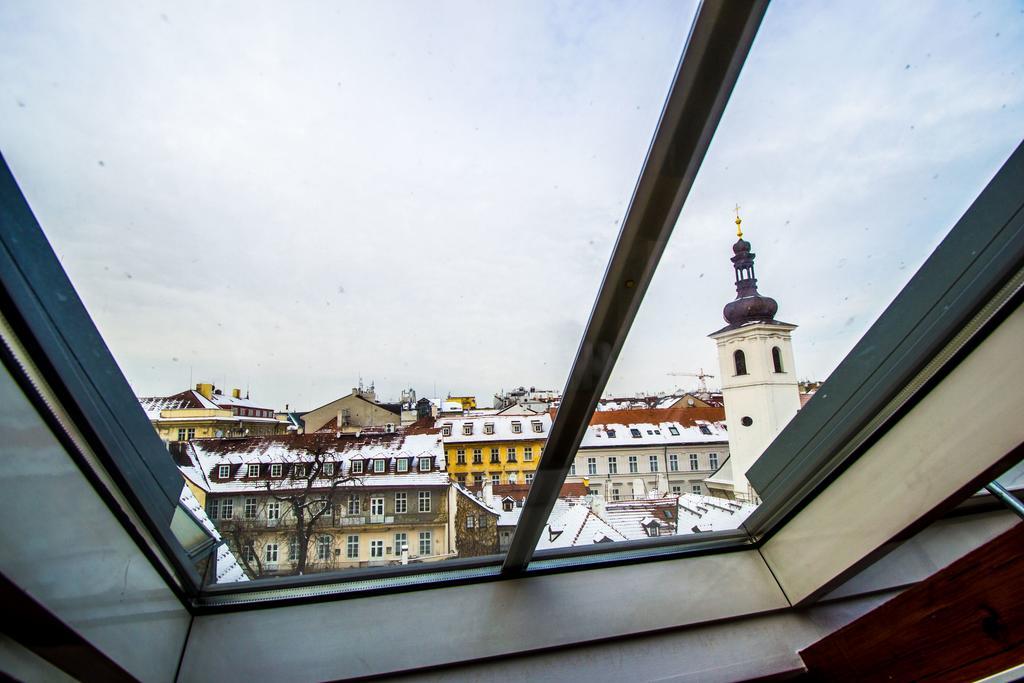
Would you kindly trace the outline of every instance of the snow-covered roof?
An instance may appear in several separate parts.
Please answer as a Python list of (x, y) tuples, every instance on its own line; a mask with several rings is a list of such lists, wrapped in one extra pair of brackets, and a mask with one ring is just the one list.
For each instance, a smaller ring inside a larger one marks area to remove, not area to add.
[(592, 511), (591, 507), (581, 500), (558, 499), (538, 542), (535, 549), (563, 548), (596, 543), (628, 540), (625, 536)]
[(247, 576), (226, 542), (224, 542), (215, 525), (209, 518), (202, 506), (187, 485), (184, 485), (179, 500), (219, 543), (217, 550), (216, 563), (216, 583), (230, 583), (250, 580)]
[(651, 536), (647, 529), (652, 525), (657, 526), (660, 535), (672, 535), (676, 530), (678, 496), (664, 498), (623, 501), (612, 501), (605, 503), (602, 515), (614, 528), (630, 540), (645, 538)]
[(242, 407), (273, 411), (274, 409), (249, 398), (245, 397), (235, 397), (230, 395), (218, 394), (215, 393), (212, 398), (212, 401), (221, 407)]
[[(390, 487), (448, 485), (448, 480), (440, 437), (434, 430), (414, 432), (376, 432), (325, 437), (321, 434), (192, 440), (184, 447), (190, 464), (179, 464), (182, 473), (192, 481), (211, 493), (266, 491), (268, 481), (274, 489), (283, 489), (306, 485), (307, 480), (304, 476), (292, 478), (294, 466), (314, 462), (313, 449), (324, 449), (326, 462), (334, 463), (335, 477), (323, 477), (318, 487), (329, 488), (334, 480), (345, 479), (338, 485), (344, 487), (363, 486)], [(260, 477), (248, 478), (248, 465), (260, 465)], [(385, 460), (384, 472), (373, 473), (373, 460)], [(272, 476), (270, 465), (282, 464), (281, 476)], [(407, 459), (408, 472), (398, 472), (398, 460)], [(430, 461), (430, 471), (420, 471), (420, 460)], [(228, 466), (228, 478), (221, 478), (219, 470), (222, 465)], [(362, 471), (353, 471), (352, 464), (359, 460)]]
[(704, 496), (690, 493), (679, 496), (678, 515), (678, 534), (684, 534), (736, 529), (757, 508), (753, 504), (716, 497)]
[(588, 426), (580, 449), (605, 447), (651, 445), (660, 446), (678, 444), (723, 443), (729, 439), (723, 422), (696, 421), (691, 427), (675, 420), (665, 422), (630, 422), (618, 423), (612, 422), (605, 424)]
[(218, 410), (219, 406), (210, 401), (197, 391), (187, 390), (176, 394), (165, 397), (138, 397), (139, 401), (148, 418), (151, 420), (160, 418), (161, 411), (168, 410), (198, 409), (211, 410)]
[[(438, 428), (451, 424), (451, 435), (443, 437), (445, 444), (475, 442), (546, 439), (551, 427), (551, 416), (547, 413), (519, 415), (447, 416), (438, 418), (435, 423)], [(470, 435), (465, 433), (465, 425), (470, 425), (471, 431)]]

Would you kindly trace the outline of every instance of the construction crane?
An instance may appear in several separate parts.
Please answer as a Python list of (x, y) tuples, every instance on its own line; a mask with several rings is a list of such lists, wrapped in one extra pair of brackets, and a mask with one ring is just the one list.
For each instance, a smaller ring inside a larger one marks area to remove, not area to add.
[(684, 376), (697, 378), (699, 381), (699, 391), (703, 393), (709, 393), (709, 391), (706, 380), (714, 378), (716, 376), (704, 372), (702, 367), (700, 368), (698, 373), (689, 373), (671, 372), (665, 373), (669, 376), (680, 377)]

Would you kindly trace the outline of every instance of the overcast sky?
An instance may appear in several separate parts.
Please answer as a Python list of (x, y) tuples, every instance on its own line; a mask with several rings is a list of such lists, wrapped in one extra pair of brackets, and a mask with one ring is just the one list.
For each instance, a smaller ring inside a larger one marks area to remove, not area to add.
[[(522, 385), (562, 388), (691, 23), (694, 5), (686, 2), (473, 3), (122, 3), (1, 1), (0, 9), (0, 147), (73, 282), (134, 389), (141, 395), (170, 394), (201, 380), (244, 388), (273, 406), (308, 409), (344, 394), (362, 377), (387, 399), (412, 386), (421, 395), (476, 394), (486, 406), (496, 390)], [(714, 343), (705, 336), (722, 326), (721, 307), (734, 296), (731, 267), (732, 206), (740, 203), (762, 291), (780, 301), (779, 318), (800, 326), (793, 335), (798, 375), (826, 378), (960, 216), (1024, 136), (1024, 6), (1019, 2), (864, 3), (774, 2), (771, 7), (610, 384), (615, 393), (692, 388), (694, 380), (667, 372), (717, 371)]]

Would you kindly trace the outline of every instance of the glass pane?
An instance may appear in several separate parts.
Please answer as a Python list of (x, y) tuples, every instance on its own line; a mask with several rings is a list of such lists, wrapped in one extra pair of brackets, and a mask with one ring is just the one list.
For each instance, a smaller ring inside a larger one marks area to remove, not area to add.
[[(258, 578), (496, 554), (506, 547), (518, 510), (551, 424), (544, 405), (498, 413), (520, 386), (562, 387), (691, 24), (695, 2), (406, 5), (314, 3), (297, 6), (187, 3), (156, 10), (141, 6), (40, 2), (0, 8), (0, 79), (6, 116), (0, 117), (4, 155), (90, 313), (190, 486), (189, 510), (204, 509), (247, 577)], [(222, 548), (215, 580), (241, 578)], [(442, 435), (440, 421), (458, 419), (452, 435)]]
[(979, 9), (969, 3), (903, 6), (856, 3), (818, 5), (778, 2), (771, 5), (686, 206), (567, 479), (567, 488), (539, 541), (538, 549), (735, 529), (760, 502), (743, 475), (894, 298), (1020, 142), (1024, 111), (1024, 37), (1017, 9), (1008, 4)]

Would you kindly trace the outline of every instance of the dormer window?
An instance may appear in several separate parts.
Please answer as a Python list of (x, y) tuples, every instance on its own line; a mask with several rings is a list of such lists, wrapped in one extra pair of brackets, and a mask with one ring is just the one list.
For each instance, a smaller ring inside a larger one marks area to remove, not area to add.
[(450, 437), (452, 434), (452, 423), (446, 423), (442, 425), (442, 436), (446, 437)]
[(462, 426), (462, 435), (473, 435), (473, 423), (464, 423)]
[(304, 478), (306, 475), (306, 465), (294, 465), (293, 476), (296, 478)]
[(532, 420), (531, 423), (533, 430), (533, 432), (538, 433), (543, 433), (543, 423), (539, 420)]
[(607, 429), (606, 432), (607, 432), (608, 438), (616, 438), (616, 430), (614, 429)]
[(218, 479), (228, 479), (230, 476), (230, 465), (220, 465), (218, 468)]
[(409, 471), (409, 458), (399, 458), (396, 462), (396, 471), (400, 473), (404, 473)]
[(328, 477), (333, 477), (334, 473), (334, 462), (327, 462), (323, 464), (323, 474)]
[(522, 433), (522, 423), (519, 421), (511, 421), (512, 432), (517, 434)]
[(631, 428), (630, 431), (632, 437), (635, 438), (641, 438), (642, 436), (640, 430), (635, 428)]
[(247, 476), (251, 478), (259, 477), (260, 471), (260, 466), (257, 464), (249, 464), (247, 470)]
[(430, 472), (432, 467), (432, 458), (426, 457), (421, 457), (419, 460), (419, 472)]
[(363, 471), (363, 460), (352, 460), (350, 468), (352, 474), (361, 474)]
[(484, 434), (489, 435), (494, 435), (494, 423), (484, 423)]
[(282, 469), (283, 469), (281, 464), (272, 464), (270, 467), (270, 473), (271, 477), (282, 477)]
[(386, 459), (375, 459), (373, 465), (374, 473), (384, 473), (386, 470)]

